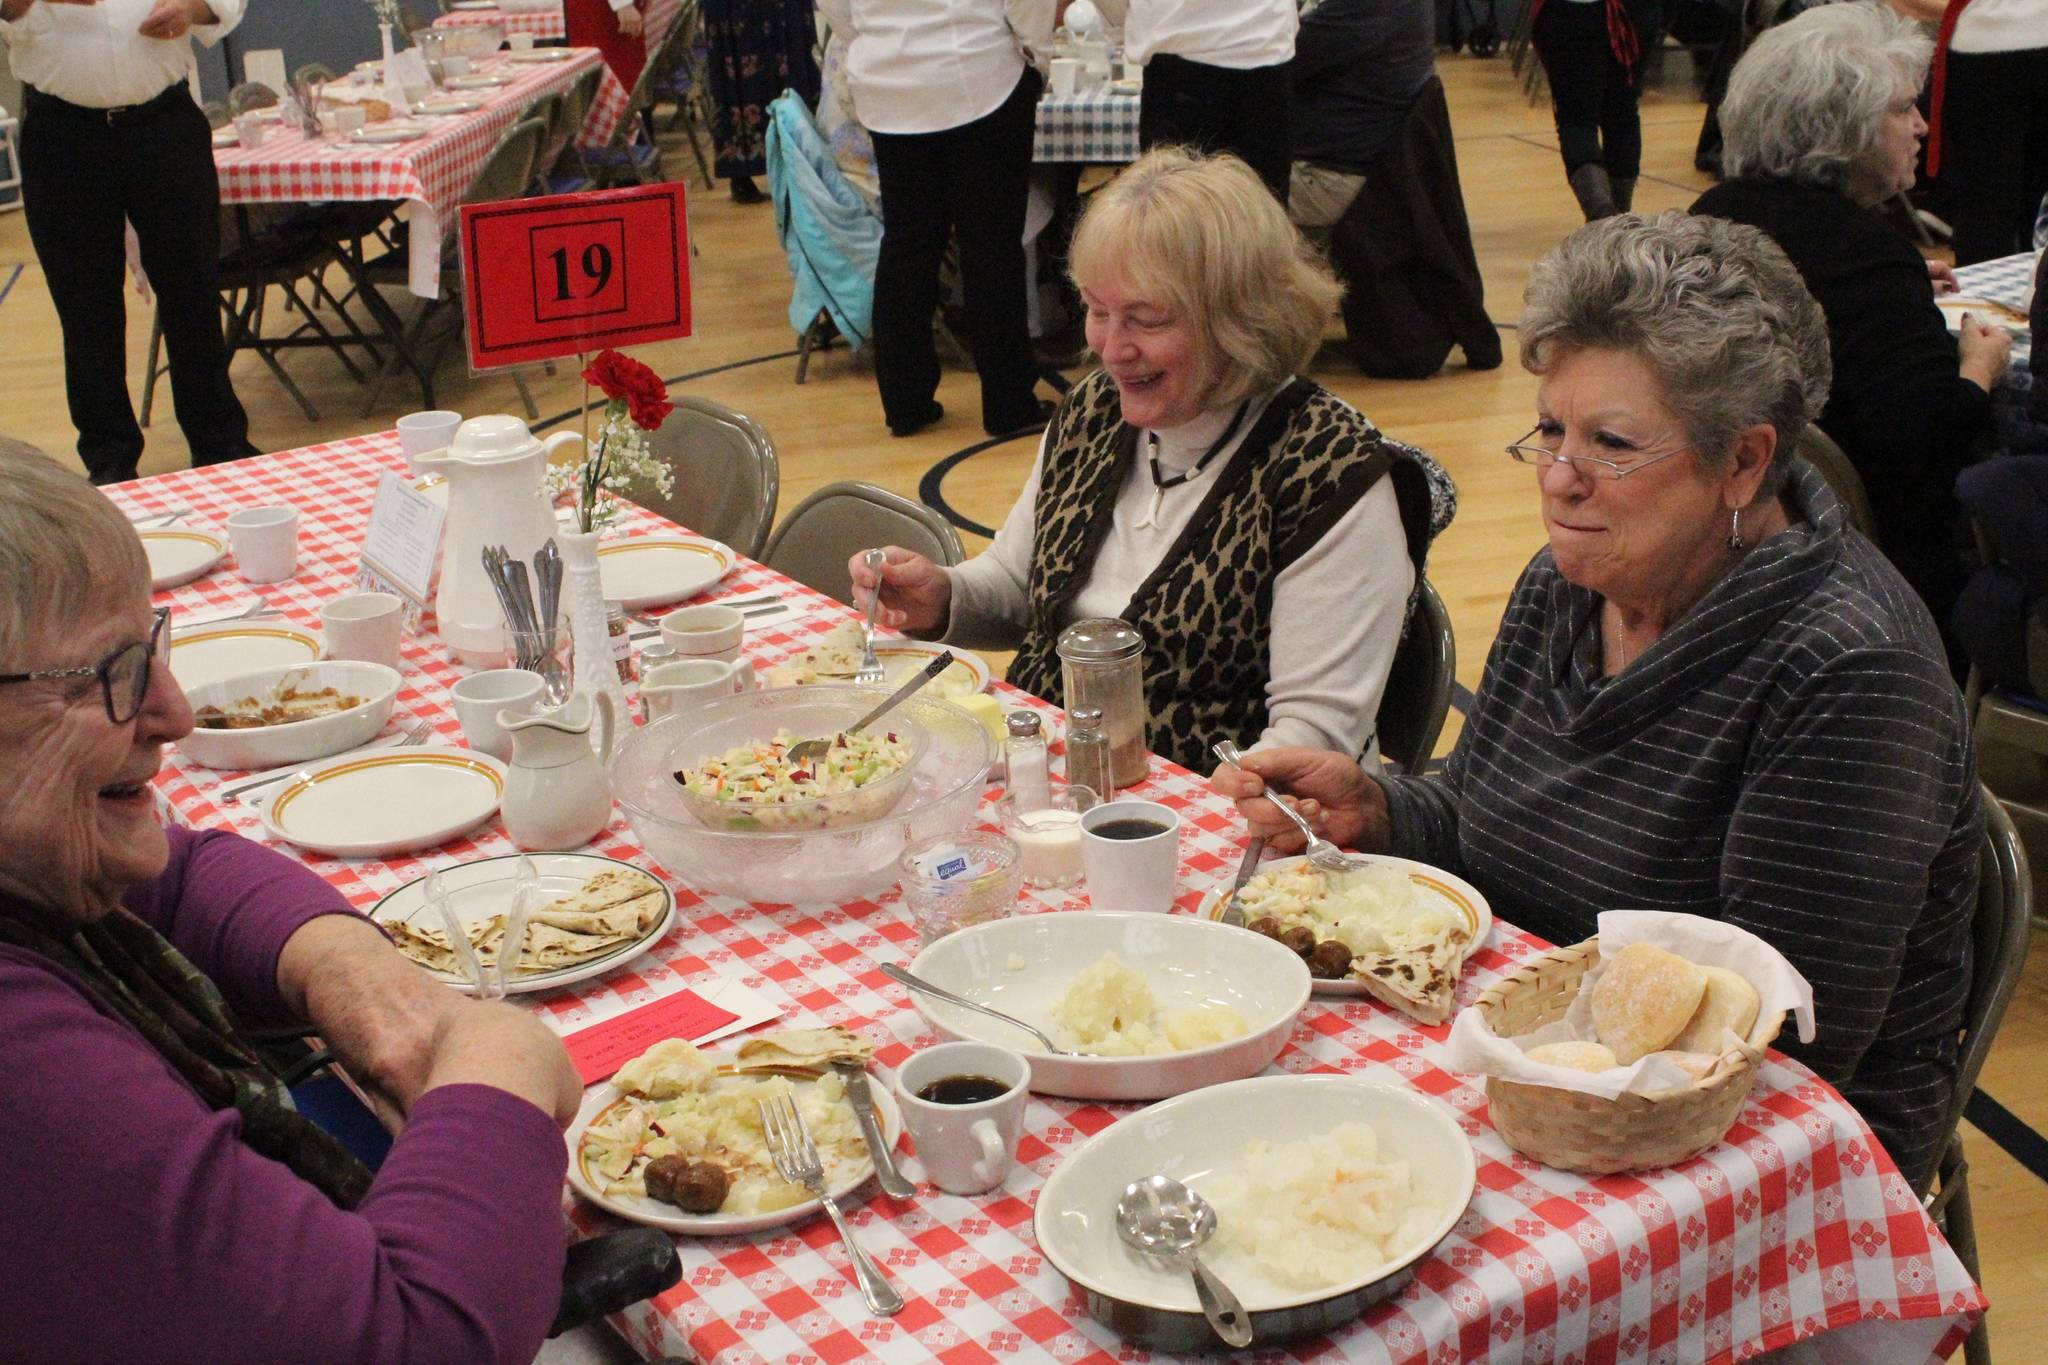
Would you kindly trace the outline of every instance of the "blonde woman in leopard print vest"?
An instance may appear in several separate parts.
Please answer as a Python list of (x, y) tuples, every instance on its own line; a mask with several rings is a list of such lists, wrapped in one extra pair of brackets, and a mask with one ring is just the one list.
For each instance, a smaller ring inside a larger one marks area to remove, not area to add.
[[(1443, 470), (1423, 452), (1384, 437), (1363, 414), (1303, 377), (1340, 289), (1245, 163), (1167, 147), (1149, 152), (1095, 198), (1072, 242), (1072, 274), (1087, 307), (1086, 335), (1104, 367), (1072, 388), (1048, 428), (1023, 490), (989, 551), (954, 569), (892, 546), (881, 575), (881, 623), (972, 647), (1018, 650), (1009, 681), (1063, 703), (1056, 637), (1075, 619), (1113, 615), (1133, 623), (1146, 638), (1145, 683), (1153, 749), (1185, 766), (1207, 772), (1210, 743), (1313, 745), (1376, 757), (1374, 717), (1430, 540), (1452, 519), (1456, 494)], [(856, 556), (853, 583), (861, 602), (877, 585)]]

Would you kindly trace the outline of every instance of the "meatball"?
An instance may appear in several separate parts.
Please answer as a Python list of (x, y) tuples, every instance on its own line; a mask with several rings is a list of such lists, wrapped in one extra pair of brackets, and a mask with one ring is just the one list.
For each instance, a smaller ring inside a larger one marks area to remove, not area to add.
[(726, 1198), (730, 1187), (729, 1177), (723, 1168), (711, 1162), (697, 1162), (691, 1164), (686, 1175), (676, 1181), (672, 1202), (685, 1211), (694, 1214), (712, 1214), (719, 1210)]
[(1248, 926), (1251, 931), (1276, 940), (1280, 938), (1282, 934), (1280, 923), (1274, 917), (1266, 916), (1252, 922)]
[(1305, 927), (1298, 926), (1287, 930), (1281, 936), (1280, 942), (1307, 960), (1316, 948), (1316, 940), (1313, 931)]
[(1341, 979), (1348, 975), (1354, 954), (1349, 946), (1339, 940), (1326, 940), (1317, 944), (1309, 957), (1309, 965), (1313, 976), (1329, 980)]
[(688, 1172), (691, 1163), (683, 1156), (669, 1155), (652, 1160), (643, 1172), (643, 1181), (649, 1197), (663, 1202), (676, 1203), (676, 1185)]

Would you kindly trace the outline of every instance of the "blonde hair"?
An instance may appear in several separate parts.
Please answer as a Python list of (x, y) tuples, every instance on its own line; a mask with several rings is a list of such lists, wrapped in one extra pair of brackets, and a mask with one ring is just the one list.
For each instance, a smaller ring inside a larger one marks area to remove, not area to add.
[(26, 654), (123, 598), (142, 599), (148, 596), (150, 576), (139, 536), (114, 504), (81, 476), (38, 454), (0, 454), (0, 668), (20, 672)]
[(1342, 291), (1328, 266), (1303, 237), (1257, 175), (1235, 155), (1203, 156), (1180, 146), (1150, 150), (1096, 195), (1077, 228), (1070, 251), (1070, 277), (1081, 290), (1110, 279), (1193, 324), (1205, 407), (1223, 406), (1276, 386), (1302, 371), (1314, 355)]

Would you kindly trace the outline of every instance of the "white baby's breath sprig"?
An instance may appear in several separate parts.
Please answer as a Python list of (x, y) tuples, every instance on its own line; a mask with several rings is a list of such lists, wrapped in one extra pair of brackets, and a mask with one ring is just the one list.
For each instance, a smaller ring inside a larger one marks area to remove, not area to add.
[(637, 489), (654, 488), (667, 497), (673, 490), (672, 468), (652, 452), (641, 428), (630, 419), (627, 403), (621, 399), (609, 401), (595, 447), (581, 461), (549, 466), (544, 487), (551, 499), (572, 491), (578, 531), (589, 533), (605, 530), (617, 516), (619, 498)]

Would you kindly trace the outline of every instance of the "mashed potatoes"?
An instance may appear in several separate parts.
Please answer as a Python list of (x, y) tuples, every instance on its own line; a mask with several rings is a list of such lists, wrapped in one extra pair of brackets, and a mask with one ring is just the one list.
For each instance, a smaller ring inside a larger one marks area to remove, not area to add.
[(1415, 1249), (1444, 1211), (1418, 1188), (1406, 1161), (1381, 1158), (1376, 1131), (1366, 1123), (1345, 1123), (1315, 1137), (1280, 1144), (1257, 1138), (1247, 1145), (1241, 1167), (1202, 1183), (1202, 1193), (1217, 1208), (1217, 1249), (1245, 1257), (1276, 1284), (1304, 1291), (1357, 1281)]
[(1166, 1054), (1212, 1046), (1250, 1033), (1250, 1024), (1239, 1012), (1227, 1006), (1207, 1005), (1162, 1012), (1145, 977), (1122, 963), (1112, 952), (1078, 975), (1052, 1010), (1053, 1034), (1062, 1047), (1107, 1058)]
[(1247, 925), (1270, 916), (1283, 929), (1307, 927), (1318, 941), (1337, 939), (1357, 954), (1429, 949), (1452, 939), (1461, 942), (1470, 936), (1470, 925), (1454, 904), (1420, 891), (1405, 868), (1373, 862), (1345, 872), (1328, 873), (1305, 861), (1254, 877), (1237, 896)]

